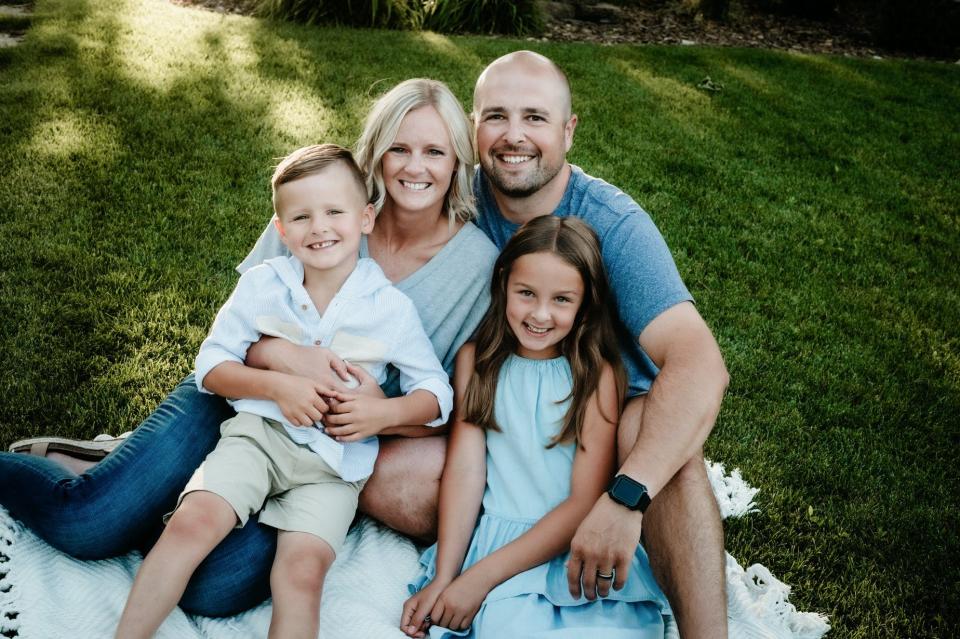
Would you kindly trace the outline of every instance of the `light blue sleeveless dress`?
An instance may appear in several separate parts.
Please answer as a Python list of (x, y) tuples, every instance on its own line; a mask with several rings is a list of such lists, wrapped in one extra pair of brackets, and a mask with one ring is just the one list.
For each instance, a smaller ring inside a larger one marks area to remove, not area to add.
[[(568, 361), (564, 357), (535, 361), (511, 354), (499, 373), (494, 412), (502, 432), (486, 431), (487, 478), (482, 512), (465, 558), (463, 570), (520, 536), (569, 495), (575, 444), (544, 448), (559, 429), (568, 407), (572, 379)], [(566, 575), (567, 553), (517, 575), (495, 587), (486, 598), (468, 631), (451, 631), (434, 625), (430, 629), (430, 638), (467, 637), (511, 638), (520, 637), (631, 639), (663, 639), (665, 618), (671, 614), (666, 598), (654, 580), (645, 551), (639, 544), (625, 587), (593, 602), (570, 597)], [(410, 586), (411, 595), (427, 585), (435, 575), (437, 545), (429, 547), (421, 556), (422, 573)]]

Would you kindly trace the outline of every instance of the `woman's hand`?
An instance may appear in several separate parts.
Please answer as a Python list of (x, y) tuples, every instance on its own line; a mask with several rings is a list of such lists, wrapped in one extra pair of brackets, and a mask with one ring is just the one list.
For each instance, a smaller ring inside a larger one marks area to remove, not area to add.
[(309, 378), (335, 390), (347, 391), (344, 382), (351, 380), (348, 365), (329, 348), (317, 346), (299, 346), (285, 339), (264, 336), (259, 341), (252, 344), (248, 350), (245, 363), (249, 366)]
[(284, 417), (294, 426), (308, 427), (320, 421), (329, 408), (323, 397), (335, 393), (333, 390), (308, 378), (284, 374), (274, 374), (268, 392), (270, 399), (277, 403)]
[(433, 624), (452, 630), (463, 630), (469, 627), (491, 588), (489, 584), (475, 571), (467, 570), (447, 586), (440, 595), (429, 614)]
[(437, 599), (443, 591), (447, 583), (435, 580), (406, 600), (403, 606), (400, 628), (405, 634), (416, 639), (422, 639), (431, 624), (431, 619), (429, 614), (433, 608)]

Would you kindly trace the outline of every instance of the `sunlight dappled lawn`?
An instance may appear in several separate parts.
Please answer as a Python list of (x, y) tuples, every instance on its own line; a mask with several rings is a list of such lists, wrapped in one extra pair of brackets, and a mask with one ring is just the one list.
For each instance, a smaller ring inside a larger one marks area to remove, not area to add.
[[(829, 613), (836, 637), (947, 637), (958, 633), (959, 483), (955, 460), (960, 434), (960, 276), (954, 260), (960, 246), (960, 69), (951, 65), (865, 60), (729, 49), (594, 46), (394, 32), (303, 27), (183, 8), (161, 1), (38, 0), (29, 35), (21, 46), (0, 51), (0, 225), (6, 240), (0, 248), (0, 336), (1, 441), (42, 433), (78, 436), (126, 430), (146, 415), (190, 368), (197, 348), (236, 277), (233, 271), (270, 216), (268, 179), (275, 159), (299, 145), (322, 141), (352, 143), (372, 98), (407, 76), (444, 79), (468, 106), (475, 77), (487, 62), (510, 49), (532, 46), (555, 59), (570, 75), (580, 121), (571, 160), (622, 188), (653, 214), (725, 355), (733, 382), (706, 455), (742, 471), (758, 487), (761, 512), (728, 524), (728, 548), (742, 563), (762, 562), (791, 586), (798, 607)], [(696, 88), (707, 75), (724, 89), (716, 94)]]

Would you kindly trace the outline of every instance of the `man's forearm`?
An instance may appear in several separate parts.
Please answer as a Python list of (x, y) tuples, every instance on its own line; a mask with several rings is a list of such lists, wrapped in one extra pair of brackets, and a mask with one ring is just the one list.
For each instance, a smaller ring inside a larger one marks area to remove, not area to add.
[(645, 483), (651, 496), (656, 495), (686, 462), (701, 449), (715, 422), (729, 378), (720, 351), (708, 331), (691, 341), (687, 341), (672, 348), (645, 400), (641, 427), (636, 443), (619, 471)]

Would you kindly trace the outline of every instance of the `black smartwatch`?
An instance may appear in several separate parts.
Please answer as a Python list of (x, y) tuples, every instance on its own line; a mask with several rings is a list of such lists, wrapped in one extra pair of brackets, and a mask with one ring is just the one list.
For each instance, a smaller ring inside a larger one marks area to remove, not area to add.
[(626, 475), (621, 474), (616, 476), (610, 485), (607, 492), (611, 499), (629, 509), (643, 513), (651, 503), (651, 499), (646, 486), (638, 482)]

